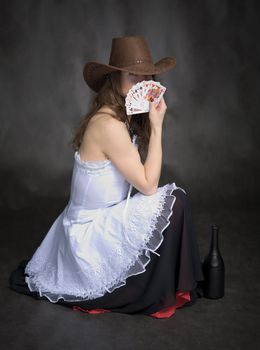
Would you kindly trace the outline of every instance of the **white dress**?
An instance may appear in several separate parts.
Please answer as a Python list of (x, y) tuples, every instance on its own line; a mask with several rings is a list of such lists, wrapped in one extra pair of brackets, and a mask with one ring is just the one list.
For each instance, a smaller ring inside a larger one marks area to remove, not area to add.
[[(81, 161), (78, 150), (74, 154), (74, 164), (71, 183), (70, 199), (66, 207), (54, 222), (26, 266), (25, 271), (25, 280), (31, 292), (38, 292), (40, 296), (44, 296), (54, 303), (61, 299), (68, 301), (80, 301), (98, 298), (126, 284), (128, 277), (146, 272), (145, 266), (150, 262), (150, 252), (159, 255), (156, 251), (161, 244), (164, 238), (162, 233), (170, 223), (175, 197), (172, 193), (177, 188), (186, 193), (183, 189), (171, 182), (159, 188), (153, 195), (145, 195), (139, 192), (131, 196), (132, 185), (130, 185), (110, 160), (92, 161)], [(134, 135), (132, 141), (136, 146), (136, 135)]]

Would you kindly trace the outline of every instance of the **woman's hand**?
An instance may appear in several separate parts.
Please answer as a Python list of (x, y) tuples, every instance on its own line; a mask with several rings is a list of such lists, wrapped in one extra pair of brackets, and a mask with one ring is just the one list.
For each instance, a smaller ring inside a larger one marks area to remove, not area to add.
[(157, 107), (154, 101), (153, 102), (149, 101), (149, 117), (151, 125), (151, 127), (161, 127), (163, 123), (164, 117), (167, 107), (167, 106), (163, 97), (162, 97)]

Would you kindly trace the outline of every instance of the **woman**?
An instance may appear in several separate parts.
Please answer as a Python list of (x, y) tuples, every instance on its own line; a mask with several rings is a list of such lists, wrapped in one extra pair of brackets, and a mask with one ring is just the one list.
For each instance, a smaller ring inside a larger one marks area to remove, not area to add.
[[(140, 36), (113, 38), (109, 64), (88, 61), (84, 68), (84, 77), (86, 82), (97, 94), (94, 98), (89, 112), (82, 121), (72, 141), (75, 152), (70, 197), (68, 205), (55, 221), (30, 260), (24, 260), (10, 276), (10, 287), (16, 291), (71, 307), (75, 310), (90, 313), (109, 312), (118, 312), (132, 314), (143, 314), (159, 318), (167, 318), (175, 313), (176, 308), (193, 304), (198, 296), (203, 294), (198, 282), (204, 280), (194, 229), (192, 225), (189, 200), (186, 191), (174, 183), (158, 186), (161, 171), (162, 157), (162, 126), (167, 107), (163, 97), (158, 106), (151, 101), (149, 113), (127, 116), (125, 108), (125, 98), (130, 88), (139, 81), (155, 79), (155, 75), (173, 68), (176, 62), (174, 58), (167, 57), (154, 64), (145, 39)], [(131, 196), (133, 186), (138, 192)]]

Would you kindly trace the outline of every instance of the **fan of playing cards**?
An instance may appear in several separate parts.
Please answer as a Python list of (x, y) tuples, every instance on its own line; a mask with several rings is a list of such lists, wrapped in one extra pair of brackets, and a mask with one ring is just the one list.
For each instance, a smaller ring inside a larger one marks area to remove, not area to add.
[(125, 101), (126, 111), (127, 115), (142, 113), (149, 112), (149, 101), (154, 100), (156, 105), (158, 105), (163, 95), (166, 90), (166, 88), (158, 82), (151, 80), (147, 80), (149, 81), (143, 80), (145, 81), (139, 82), (132, 87), (129, 91), (126, 97)]

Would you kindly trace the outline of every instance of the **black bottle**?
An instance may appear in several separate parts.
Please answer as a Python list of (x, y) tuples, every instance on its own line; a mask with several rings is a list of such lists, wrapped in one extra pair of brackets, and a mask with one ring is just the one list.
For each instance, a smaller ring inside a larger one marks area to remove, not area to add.
[(216, 299), (220, 298), (224, 296), (225, 280), (225, 267), (223, 259), (219, 250), (218, 243), (218, 237), (219, 227), (213, 224), (211, 227), (211, 242), (210, 249), (208, 254), (205, 258), (202, 267), (205, 279), (201, 284), (203, 289), (204, 297), (211, 299)]

